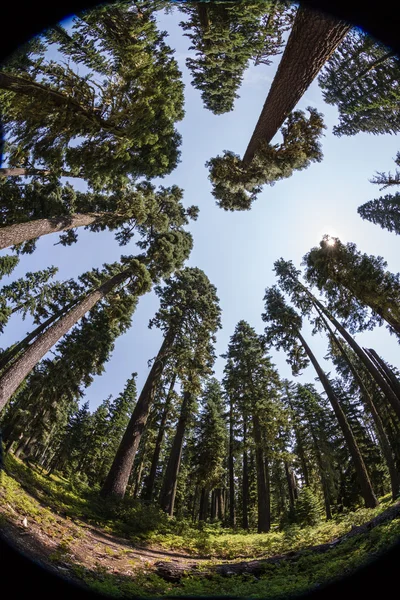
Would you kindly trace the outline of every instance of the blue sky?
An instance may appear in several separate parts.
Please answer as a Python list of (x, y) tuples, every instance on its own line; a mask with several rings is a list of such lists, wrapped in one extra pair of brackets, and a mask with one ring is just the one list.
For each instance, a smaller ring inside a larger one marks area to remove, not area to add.
[[(303, 256), (312, 246), (317, 245), (324, 233), (337, 236), (343, 242), (354, 241), (362, 252), (384, 256), (391, 271), (400, 272), (399, 237), (361, 219), (357, 213), (357, 206), (380, 195), (379, 188), (368, 181), (376, 171), (393, 171), (393, 159), (399, 149), (396, 136), (359, 134), (353, 137), (334, 137), (331, 132), (338, 119), (337, 108), (324, 104), (317, 82), (313, 83), (297, 107), (303, 109), (310, 105), (322, 112), (327, 128), (322, 143), (324, 155), (323, 161), (272, 187), (265, 187), (250, 211), (230, 213), (218, 208), (212, 195), (205, 161), (227, 149), (243, 155), (266, 97), (280, 58), (276, 58), (270, 66), (261, 65), (247, 69), (234, 109), (231, 113), (216, 116), (203, 108), (199, 92), (191, 86), (185, 59), (190, 55), (188, 38), (184, 37), (178, 23), (184, 16), (176, 11), (171, 15), (162, 15), (159, 19), (160, 28), (169, 32), (168, 44), (175, 49), (185, 85), (185, 119), (177, 125), (183, 138), (181, 163), (172, 174), (158, 182), (165, 186), (175, 184), (183, 188), (185, 206), (196, 204), (201, 208), (198, 220), (189, 226), (194, 238), (194, 248), (187, 265), (202, 268), (217, 288), (222, 310), (222, 329), (217, 335), (216, 355), (224, 353), (237, 322), (244, 318), (261, 334), (264, 326), (261, 318), (265, 288), (274, 284), (273, 262), (280, 257), (292, 260), (298, 268)], [(137, 384), (140, 391), (148, 372), (147, 361), (156, 354), (162, 340), (160, 331), (147, 329), (148, 322), (158, 307), (158, 298), (151, 292), (140, 299), (130, 330), (116, 341), (115, 349), (103, 375), (95, 378), (86, 395), (92, 411), (109, 394), (118, 395), (133, 371), (138, 372)], [(70, 247), (54, 246), (59, 236), (46, 236), (39, 241), (35, 254), (23, 257), (12, 278), (21, 277), (28, 271), (42, 269), (52, 264), (59, 267), (58, 279), (62, 280), (72, 277), (103, 263), (117, 261), (121, 254), (137, 253), (134, 244), (120, 248), (110, 232), (95, 233), (79, 230), (79, 242)], [(357, 336), (358, 341), (375, 350), (394, 365), (399, 366), (399, 344), (383, 327)], [(20, 338), (30, 330), (30, 321), (15, 317), (6, 329), (0, 346), (6, 347)], [(305, 323), (304, 332), (312, 348), (328, 371), (332, 366), (322, 359), (327, 349), (327, 339), (320, 334), (311, 338), (310, 328)], [(283, 377), (292, 377), (283, 353), (271, 351), (273, 359)], [(316, 375), (311, 367), (297, 380), (313, 382)], [(218, 357), (215, 366), (215, 375), (221, 378), (224, 361)]]

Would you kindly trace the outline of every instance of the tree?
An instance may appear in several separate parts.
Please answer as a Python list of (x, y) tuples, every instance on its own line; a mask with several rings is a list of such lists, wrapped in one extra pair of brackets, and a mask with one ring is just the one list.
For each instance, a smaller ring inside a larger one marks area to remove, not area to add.
[[(358, 214), (364, 219), (369, 221), (375, 224), (379, 224), (382, 228), (400, 235), (400, 193), (388, 194), (382, 197), (369, 201), (357, 208)], [(379, 183), (383, 183), (381, 179)]]
[(399, 86), (400, 68), (399, 61), (395, 52), (371, 37), (368, 33), (357, 28), (352, 30), (340, 44), (326, 65), (318, 79), (326, 103), (336, 105), (339, 111), (339, 124), (333, 128), (334, 135), (354, 135), (360, 132), (364, 132), (376, 134), (391, 133), (396, 133), (400, 131), (400, 117), (399, 106), (400, 90)]
[[(225, 152), (224, 157), (218, 157), (209, 161), (206, 166), (210, 167), (210, 178), (214, 185), (213, 195), (217, 198), (217, 203), (226, 210), (248, 210), (260, 189), (263, 183), (271, 183), (282, 178), (291, 176), (294, 170), (307, 168), (312, 161), (321, 161), (322, 155), (318, 141), (324, 127), (321, 115), (314, 109), (309, 108), (310, 116), (307, 120), (301, 110), (293, 112), (297, 104), (322, 67), (351, 28), (348, 24), (326, 15), (312, 10), (307, 7), (299, 6), (290, 35), (260, 116), (242, 160), (231, 152)], [(288, 124), (282, 130), (284, 141), (281, 147), (271, 146), (270, 142), (285, 122)]]
[(235, 410), (243, 415), (243, 424), (247, 421), (251, 424), (251, 430), (255, 448), (257, 477), (258, 533), (269, 531), (271, 523), (270, 492), (269, 493), (270, 476), (268, 463), (271, 457), (279, 419), (279, 405), (277, 401), (277, 391), (279, 387), (279, 377), (268, 356), (265, 356), (265, 348), (261, 340), (247, 322), (241, 320), (237, 325), (229, 343), (227, 352), (222, 356), (228, 360), (225, 370), (224, 384), (229, 395), (234, 402)]
[(225, 408), (220, 384), (217, 379), (212, 378), (205, 384), (201, 400), (203, 407), (197, 422), (195, 440), (195, 469), (199, 485), (203, 492), (203, 502), (200, 508), (200, 520), (206, 520), (205, 501), (211, 490), (221, 487), (224, 473), (224, 462), (227, 446), (227, 430), (224, 416)]
[(77, 241), (76, 228), (84, 226), (91, 231), (117, 230), (116, 238), (121, 245), (126, 245), (136, 233), (150, 227), (157, 231), (163, 231), (174, 216), (176, 226), (184, 224), (188, 217), (197, 219), (198, 209), (194, 206), (184, 209), (181, 203), (183, 196), (183, 190), (176, 186), (165, 188), (161, 186), (158, 191), (149, 181), (127, 185), (118, 190), (108, 194), (90, 191), (86, 192), (75, 191), (70, 184), (62, 185), (57, 182), (41, 183), (35, 180), (27, 184), (22, 184), (18, 181), (8, 180), (0, 182), (0, 225), (0, 248), (23, 245), (17, 251), (30, 254), (35, 248), (35, 242), (41, 236), (60, 231), (68, 232), (61, 235), (58, 243), (69, 245)]
[(196, 51), (195, 57), (186, 59), (186, 64), (192, 75), (192, 85), (200, 91), (204, 106), (215, 114), (221, 114), (232, 110), (245, 71), (251, 60), (256, 64), (263, 63), (267, 65), (271, 62), (270, 57), (281, 53), (283, 33), (290, 27), (293, 20), (293, 9), (289, 4), (268, 0), (254, 3), (232, 2), (204, 3), (200, 2), (190, 5), (180, 4), (179, 9), (189, 18), (180, 24), (191, 43), (190, 49)]
[[(303, 263), (306, 267), (305, 276), (307, 281), (325, 293), (335, 313), (348, 321), (351, 328), (356, 322), (359, 328), (369, 328), (375, 324), (381, 324), (386, 320), (390, 331), (400, 335), (400, 276), (385, 270), (387, 264), (383, 257), (364, 254), (357, 250), (356, 244), (350, 242), (345, 245), (337, 238), (331, 238), (324, 236), (318, 247), (313, 248), (303, 257)], [(372, 314), (370, 320), (366, 323), (366, 307), (370, 307)]]
[(210, 329), (212, 333), (219, 325), (219, 310), (215, 290), (202, 270), (194, 268), (185, 268), (180, 271), (172, 278), (166, 280), (165, 287), (157, 286), (155, 291), (160, 298), (160, 309), (150, 322), (150, 326), (157, 326), (164, 332), (164, 339), (138, 400), (127, 428), (115, 457), (113, 464), (101, 491), (102, 496), (116, 495), (120, 497), (124, 496), (132, 467), (142, 434), (145, 428), (149, 412), (165, 365), (172, 353), (178, 356), (181, 352), (188, 353), (188, 345), (202, 342), (202, 335), (206, 340)]
[(334, 411), (352, 458), (353, 463), (366, 507), (371, 508), (377, 506), (377, 501), (362, 457), (353, 434), (337, 397), (328, 379), (301, 333), (302, 319), (293, 308), (286, 304), (283, 296), (276, 286), (267, 289), (264, 298), (266, 311), (262, 316), (263, 320), (269, 323), (265, 330), (266, 339), (268, 343), (273, 343), (277, 349), (284, 349), (288, 356), (287, 362), (291, 365), (293, 374), (298, 374), (307, 364), (309, 360), (313, 365), (328, 397)]
[[(387, 174), (383, 172), (378, 172), (372, 180), (370, 180), (372, 183), (383, 186), (379, 190), (387, 189), (385, 188), (395, 185), (400, 185), (400, 172), (397, 168), (393, 176), (390, 172)], [(400, 167), (400, 151), (396, 155), (395, 164)]]
[[(71, 30), (72, 44), (57, 29), (40, 40), (41, 46), (26, 48), (28, 56), (10, 63), (0, 74), (0, 87), (9, 166), (20, 168), (46, 170), (57, 178), (66, 171), (74, 176), (83, 177), (95, 186), (113, 185), (118, 181), (126, 182), (128, 174), (135, 178), (141, 175), (151, 177), (164, 175), (172, 171), (179, 158), (180, 136), (173, 125), (183, 117), (183, 86), (181, 75), (171, 49), (165, 42), (166, 33), (158, 31), (152, 8), (143, 0), (133, 8), (123, 2), (108, 6), (102, 6), (80, 14), (74, 18)], [(47, 60), (44, 53), (49, 43), (56, 43), (65, 63)], [(87, 73), (83, 76), (79, 72), (79, 65), (83, 65)]]

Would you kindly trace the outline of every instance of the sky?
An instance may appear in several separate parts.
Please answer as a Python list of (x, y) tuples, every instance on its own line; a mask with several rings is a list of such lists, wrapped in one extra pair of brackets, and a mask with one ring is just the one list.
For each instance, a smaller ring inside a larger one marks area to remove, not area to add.
[[(400, 238), (360, 218), (357, 212), (358, 206), (383, 194), (369, 181), (377, 171), (393, 171), (393, 160), (399, 148), (396, 136), (361, 134), (351, 137), (335, 137), (331, 130), (338, 121), (337, 109), (324, 103), (316, 80), (309, 88), (296, 108), (316, 107), (323, 115), (327, 127), (322, 142), (324, 160), (273, 186), (265, 186), (249, 212), (227, 212), (217, 206), (212, 195), (205, 161), (227, 149), (243, 155), (263, 105), (280, 59), (276, 56), (271, 65), (250, 66), (246, 71), (233, 112), (216, 116), (203, 107), (199, 91), (192, 87), (190, 73), (185, 65), (186, 58), (194, 54), (178, 23), (185, 17), (175, 11), (158, 17), (160, 29), (168, 31), (167, 42), (175, 51), (185, 86), (185, 118), (176, 125), (183, 138), (181, 162), (170, 176), (154, 181), (165, 186), (177, 185), (184, 189), (184, 206), (196, 204), (200, 209), (199, 219), (188, 227), (194, 237), (194, 247), (186, 266), (202, 268), (216, 288), (222, 311), (222, 329), (217, 333), (215, 376), (221, 379), (225, 361), (219, 356), (225, 352), (238, 321), (244, 319), (261, 334), (265, 325), (261, 318), (265, 288), (276, 284), (272, 263), (279, 258), (290, 260), (299, 268), (303, 256), (327, 234), (338, 237), (344, 243), (353, 241), (361, 252), (384, 256), (391, 272), (400, 272)], [(117, 339), (113, 353), (102, 376), (96, 376), (85, 397), (93, 411), (110, 393), (115, 397), (124, 387), (132, 372), (137, 372), (137, 387), (140, 392), (149, 371), (147, 361), (156, 355), (162, 341), (162, 332), (147, 327), (159, 304), (153, 291), (140, 298), (129, 331)], [(136, 254), (134, 242), (121, 248), (109, 231), (94, 233), (78, 229), (79, 242), (67, 248), (56, 244), (59, 235), (49, 235), (39, 239), (34, 254), (24, 256), (10, 278), (2, 279), (5, 284), (32, 271), (58, 265), (57, 279), (64, 280), (96, 267), (118, 260), (121, 254)], [(386, 360), (400, 368), (399, 343), (384, 327), (355, 336), (362, 346), (372, 347)], [(23, 337), (31, 328), (31, 320), (14, 316), (3, 334), (0, 346), (5, 348)], [(272, 349), (270, 353), (281, 375), (294, 381), (315, 383), (316, 372), (309, 366), (299, 378), (293, 378), (284, 353)], [(305, 322), (303, 332), (326, 371), (333, 369), (331, 363), (323, 359), (328, 349), (327, 338), (321, 334), (311, 337), (311, 329)], [(279, 134), (273, 142), (279, 142)]]

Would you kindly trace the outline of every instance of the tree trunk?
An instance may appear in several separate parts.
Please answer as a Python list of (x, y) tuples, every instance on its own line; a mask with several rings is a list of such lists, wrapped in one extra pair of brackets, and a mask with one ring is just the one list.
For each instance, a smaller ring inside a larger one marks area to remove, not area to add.
[(44, 322), (36, 328), (22, 340), (3, 354), (0, 359), (0, 370), (7, 366), (16, 355), (22, 350), (28, 347), (30, 342), (39, 335), (70, 308), (78, 302), (78, 300), (70, 303), (50, 317)]
[(206, 521), (208, 512), (208, 507), (209, 493), (206, 487), (203, 487), (201, 491), (200, 502), (199, 522), (200, 521)]
[(175, 436), (173, 442), (164, 478), (163, 485), (160, 497), (160, 507), (171, 516), (173, 516), (177, 482), (179, 471), (183, 445), (184, 437), (188, 421), (190, 416), (189, 409), (191, 398), (191, 392), (184, 391), (180, 416), (178, 422)]
[(111, 278), (103, 284), (96, 290), (90, 293), (77, 305), (50, 327), (4, 372), (0, 378), (0, 410), (4, 407), (12, 395), (34, 367), (61, 337), (67, 333), (73, 325), (89, 311), (94, 305), (111, 291), (116, 286), (128, 278), (133, 273), (129, 268)]
[(293, 481), (289, 468), (287, 461), (284, 461), (284, 465), (287, 482), (288, 486), (289, 496), (289, 502), (290, 506), (294, 511), (295, 501), (295, 497), (294, 490)]
[(268, 494), (264, 460), (264, 454), (262, 446), (262, 438), (258, 416), (254, 412), (253, 417), (253, 425), (254, 439), (256, 447), (255, 453), (256, 453), (257, 490), (258, 520), (258, 533), (268, 532), (270, 529), (270, 517), (268, 509)]
[(125, 494), (129, 478), (142, 435), (146, 425), (149, 413), (166, 361), (174, 340), (175, 334), (172, 330), (169, 330), (166, 335), (151, 369), (135, 407), (131, 418), (122, 439), (111, 467), (100, 493), (103, 498), (112, 495), (123, 498)]
[(327, 317), (336, 328), (358, 357), (371, 375), (386, 397), (396, 414), (400, 418), (400, 400), (384, 378), (362, 349), (354, 339), (334, 316), (326, 309), (324, 305), (320, 302), (303, 286), (309, 296), (313, 301), (315, 307)]
[(357, 477), (361, 490), (361, 494), (367, 508), (373, 508), (377, 506), (378, 502), (375, 496), (366, 467), (354, 436), (346, 417), (324, 371), (323, 371), (311, 350), (299, 331), (298, 330), (297, 335), (317, 373), (334, 411), (352, 458)]
[(229, 525), (232, 529), (236, 527), (235, 495), (234, 465), (234, 440), (233, 417), (233, 402), (234, 401), (230, 400), (230, 414), (229, 437), (229, 451), (228, 460), (229, 482)]
[(326, 517), (327, 520), (332, 520), (332, 515), (330, 505), (331, 502), (328, 483), (325, 475), (325, 471), (322, 458), (316, 438), (313, 429), (310, 427), (313, 440), (315, 453), (319, 470), (320, 477), (323, 494), (324, 500), (324, 505)]
[(171, 381), (165, 404), (157, 437), (149, 474), (146, 483), (143, 499), (150, 502), (152, 498), (159, 459), (167, 421), (171, 405), (172, 397), (172, 392), (173, 392), (176, 380), (176, 374), (174, 374)]
[(87, 226), (100, 221), (111, 213), (103, 212), (101, 213), (94, 213), (74, 214), (30, 221), (23, 223), (19, 223), (0, 227), (0, 249), (6, 248), (49, 234), (61, 231), (65, 231), (82, 226)]
[(400, 382), (392, 370), (388, 366), (382, 358), (377, 354), (375, 350), (371, 348), (369, 349), (363, 348), (369, 358), (374, 362), (384, 375), (388, 382), (391, 387), (398, 397), (400, 398)]
[(400, 477), (395, 465), (395, 463), (387, 436), (382, 422), (378, 412), (375, 406), (372, 398), (359, 375), (345, 349), (330, 327), (321, 313), (320, 314), (322, 319), (333, 340), (339, 349), (341, 354), (347, 363), (355, 381), (359, 387), (366, 406), (372, 416), (378, 435), (378, 437), (388, 469), (390, 477), (392, 495), (394, 500), (399, 494), (400, 490)]
[(248, 518), (248, 496), (249, 484), (248, 467), (247, 444), (247, 435), (246, 416), (244, 416), (243, 446), (243, 464), (242, 487), (242, 526), (246, 531), (249, 527)]
[(297, 10), (296, 17), (277, 71), (258, 121), (243, 158), (243, 164), (249, 165), (261, 144), (270, 142), (286, 119), (296, 106), (321, 69), (350, 29), (349, 25), (332, 17), (301, 5)]

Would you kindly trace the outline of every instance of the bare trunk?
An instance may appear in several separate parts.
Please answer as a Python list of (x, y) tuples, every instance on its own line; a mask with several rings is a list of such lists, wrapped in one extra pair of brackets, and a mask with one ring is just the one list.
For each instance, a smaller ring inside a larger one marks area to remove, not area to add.
[(398, 496), (400, 489), (400, 477), (395, 465), (395, 463), (387, 436), (382, 422), (378, 412), (375, 406), (372, 398), (359, 375), (345, 349), (326, 321), (322, 314), (320, 313), (322, 319), (333, 340), (336, 344), (339, 350), (349, 367), (355, 381), (358, 385), (367, 408), (371, 414), (378, 434), (378, 437), (389, 472), (391, 483), (391, 488), (393, 499)]
[(296, 17), (277, 71), (258, 121), (243, 158), (244, 165), (249, 165), (261, 144), (270, 142), (286, 119), (296, 106), (321, 69), (350, 29), (350, 25), (333, 17), (315, 11), (304, 6), (300, 6), (297, 11)]
[(181, 411), (166, 470), (164, 478), (163, 486), (160, 497), (160, 507), (171, 516), (173, 515), (176, 491), (184, 438), (185, 433), (190, 414), (189, 413), (189, 406), (191, 398), (190, 392), (185, 391), (183, 397)]
[(233, 402), (234, 401), (230, 400), (230, 414), (229, 437), (229, 452), (228, 459), (229, 481), (229, 526), (233, 529), (236, 525), (235, 497), (234, 465), (234, 440), (233, 417)]
[(242, 487), (242, 527), (247, 530), (249, 528), (248, 515), (248, 495), (249, 485), (248, 466), (247, 443), (247, 436), (246, 417), (244, 417), (243, 450), (243, 464)]
[(392, 370), (388, 366), (382, 358), (377, 354), (375, 350), (371, 348), (369, 349), (364, 348), (364, 350), (370, 358), (376, 365), (381, 371), (389, 383), (389, 384), (397, 396), (400, 399), (400, 382)]
[(50, 234), (92, 224), (100, 221), (109, 213), (88, 213), (84, 214), (76, 214), (54, 217), (46, 219), (39, 219), (23, 223), (19, 223), (0, 227), (0, 249), (2, 249)]
[(34, 367), (61, 337), (66, 334), (77, 321), (81, 318), (101, 299), (105, 296), (117, 285), (125, 280), (133, 273), (128, 269), (111, 278), (96, 290), (90, 293), (77, 305), (50, 327), (32, 344), (23, 353), (0, 377), (0, 410), (4, 407), (15, 391)]
[(100, 493), (103, 498), (112, 495), (123, 498), (125, 494), (131, 472), (142, 435), (146, 425), (150, 409), (169, 353), (174, 340), (175, 334), (171, 329), (165, 337), (157, 356), (154, 362), (138, 400), (111, 467)]
[[(52, 171), (44, 169), (13, 167), (15, 168), (0, 168), (0, 178), (5, 177), (19, 177), (23, 176), (27, 177), (32, 176), (41, 176), (46, 177), (52, 174)], [(79, 178), (79, 176), (66, 171), (61, 171), (61, 175), (67, 177), (75, 177)]]
[(258, 416), (253, 413), (253, 425), (254, 439), (256, 447), (256, 461), (257, 483), (257, 494), (258, 516), (258, 533), (268, 532), (270, 529), (270, 517), (268, 507), (268, 488), (266, 478), (264, 459), (264, 454), (262, 446), (262, 438)]
[(289, 466), (287, 462), (288, 461), (284, 461), (284, 465), (286, 478), (288, 486), (289, 498), (289, 503), (292, 509), (294, 509), (295, 501), (295, 495), (293, 483), (292, 475), (289, 470)]
[(147, 480), (143, 499), (147, 501), (151, 501), (154, 488), (157, 469), (166, 425), (171, 405), (172, 393), (174, 389), (176, 378), (176, 374), (174, 374), (171, 381), (165, 404), (157, 437), (154, 451), (151, 464), (150, 472)]
[(311, 361), (323, 386), (334, 411), (349, 450), (357, 476), (363, 499), (367, 508), (373, 508), (377, 506), (378, 502), (375, 496), (366, 467), (350, 426), (337, 398), (325, 374), (308, 345), (302, 336), (300, 332), (298, 332), (299, 339)]

